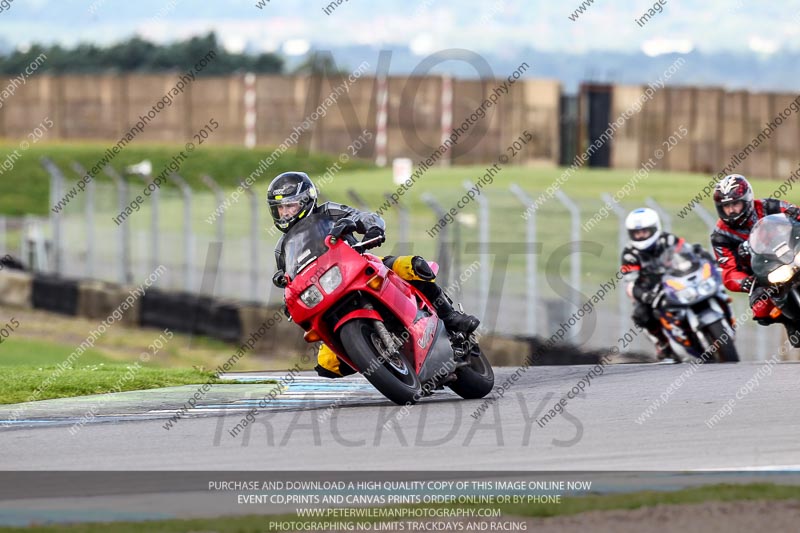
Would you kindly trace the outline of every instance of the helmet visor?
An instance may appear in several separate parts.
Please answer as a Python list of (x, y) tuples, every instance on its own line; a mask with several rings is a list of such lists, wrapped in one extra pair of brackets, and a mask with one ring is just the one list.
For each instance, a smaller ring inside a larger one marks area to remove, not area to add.
[(283, 223), (287, 223), (291, 221), (295, 218), (305, 214), (305, 210), (311, 200), (307, 190), (302, 193), (290, 196), (284, 196), (278, 195), (268, 199), (268, 203), (272, 217), (276, 222)]
[(650, 227), (631, 229), (628, 230), (629, 238), (633, 241), (639, 242), (640, 241), (644, 241), (652, 237), (655, 233), (657, 229), (656, 226), (648, 226)]

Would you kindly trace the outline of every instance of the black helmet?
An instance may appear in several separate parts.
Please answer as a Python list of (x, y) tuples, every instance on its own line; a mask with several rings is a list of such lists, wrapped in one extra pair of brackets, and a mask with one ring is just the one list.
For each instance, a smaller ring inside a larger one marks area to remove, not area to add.
[[(275, 226), (285, 234), (298, 220), (311, 213), (316, 205), (317, 191), (313, 183), (306, 173), (290, 171), (282, 173), (273, 179), (269, 186), (267, 200)], [(299, 204), (299, 207), (295, 213), (281, 218), (279, 212), (279, 205)]]
[[(754, 198), (753, 191), (751, 186), (745, 177), (739, 174), (732, 174), (725, 177), (717, 183), (713, 197), (717, 212), (721, 220), (733, 228), (745, 227), (754, 210)], [(740, 213), (729, 216), (726, 216), (722, 206), (739, 201), (743, 201), (743, 207)]]

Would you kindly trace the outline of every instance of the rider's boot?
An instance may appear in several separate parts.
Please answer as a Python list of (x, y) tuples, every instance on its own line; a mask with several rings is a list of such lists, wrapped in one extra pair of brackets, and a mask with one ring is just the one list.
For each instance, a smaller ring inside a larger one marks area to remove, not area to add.
[(456, 310), (453, 307), (451, 301), (444, 291), (435, 282), (425, 281), (413, 281), (414, 286), (418, 288), (431, 302), (438, 316), (443, 322), (446, 329), (452, 333), (461, 332), (467, 337), (471, 334), (479, 327), (480, 323), (478, 318)]
[(660, 327), (646, 330), (649, 337), (655, 346), (657, 358), (660, 361), (669, 358), (678, 360), (671, 346), (668, 338), (662, 329)]

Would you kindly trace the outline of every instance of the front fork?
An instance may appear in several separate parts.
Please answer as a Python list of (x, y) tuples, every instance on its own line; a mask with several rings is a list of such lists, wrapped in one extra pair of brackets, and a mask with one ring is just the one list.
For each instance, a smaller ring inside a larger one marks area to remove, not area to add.
[[(390, 355), (394, 354), (402, 345), (402, 343), (398, 345), (395, 341), (394, 337), (387, 329), (383, 321), (379, 320), (374, 320), (374, 326), (383, 344), (387, 354)], [(363, 307), (371, 310), (375, 307), (368, 303)]]

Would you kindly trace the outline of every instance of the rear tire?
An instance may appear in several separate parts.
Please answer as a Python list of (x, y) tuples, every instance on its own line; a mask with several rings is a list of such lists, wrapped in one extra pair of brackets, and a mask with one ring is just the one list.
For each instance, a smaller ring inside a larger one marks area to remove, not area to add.
[(728, 329), (723, 325), (723, 320), (719, 320), (706, 327), (703, 333), (711, 347), (718, 343), (718, 348), (714, 354), (717, 361), (722, 362), (739, 362), (739, 358), (734, 339), (732, 335), (727, 334)]
[(484, 397), (490, 393), (494, 386), (494, 376), (492, 367), (478, 345), (476, 344), (473, 348), (471, 353), (466, 356), (469, 365), (460, 367), (455, 370), (457, 381), (448, 384), (449, 388), (464, 399), (479, 399)]
[(340, 331), (340, 340), (348, 356), (370, 383), (387, 398), (398, 405), (413, 404), (422, 396), (420, 381), (413, 367), (407, 360), (403, 354), (399, 352), (391, 359), (385, 356), (379, 346), (382, 346), (372, 320), (362, 319), (355, 319), (343, 325)]

